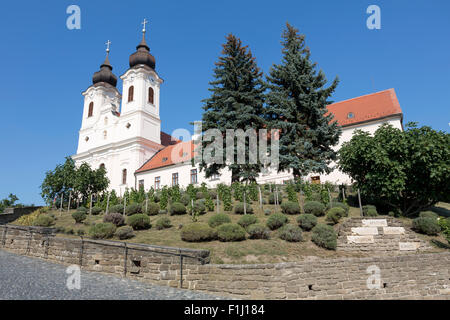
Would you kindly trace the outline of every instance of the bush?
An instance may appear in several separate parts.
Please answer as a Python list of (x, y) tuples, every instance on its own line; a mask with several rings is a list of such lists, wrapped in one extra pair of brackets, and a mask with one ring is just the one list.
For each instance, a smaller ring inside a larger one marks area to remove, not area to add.
[(111, 223), (118, 227), (124, 225), (125, 223), (125, 219), (123, 215), (119, 213), (109, 213), (104, 216), (103, 222), (107, 223)]
[(281, 227), (287, 223), (288, 222), (288, 218), (283, 214), (280, 213), (276, 213), (268, 217), (267, 223), (267, 227), (271, 229), (271, 230), (275, 230)]
[(311, 214), (301, 214), (297, 219), (298, 225), (304, 230), (308, 231), (315, 227), (317, 223), (317, 218), (315, 215)]
[(186, 208), (182, 203), (178, 202), (174, 202), (170, 207), (170, 215), (182, 215), (187, 213)]
[(89, 230), (89, 234), (92, 238), (97, 239), (107, 239), (112, 238), (116, 230), (116, 227), (111, 223), (98, 223), (96, 224), (91, 226)]
[(123, 226), (119, 228), (118, 228), (115, 233), (115, 236), (121, 240), (129, 239), (135, 236), (134, 231), (133, 233), (133, 228), (129, 226)]
[(363, 216), (370, 217), (378, 216), (378, 213), (376, 207), (373, 205), (364, 205), (366, 206), (362, 206), (362, 208)]
[(240, 241), (245, 240), (246, 231), (239, 225), (231, 223), (227, 223), (221, 225), (217, 228), (218, 238), (221, 241), (225, 242), (236, 241)]
[(135, 230), (142, 230), (151, 228), (150, 217), (144, 214), (135, 214), (130, 216), (129, 216), (127, 220), (127, 224), (130, 226)]
[(331, 207), (333, 208), (329, 209), (326, 215), (326, 221), (330, 222), (334, 224), (337, 224), (341, 218), (342, 217), (345, 215), (345, 211), (343, 208), (337, 207)]
[(109, 209), (109, 213), (119, 213), (123, 214), (123, 209), (124, 209), (123, 205), (119, 204), (117, 205), (111, 206)]
[(323, 216), (325, 212), (325, 205), (320, 202), (316, 201), (307, 201), (304, 206), (304, 210), (306, 214), (312, 214), (316, 216)]
[(125, 214), (128, 216), (130, 216), (138, 213), (142, 213), (141, 205), (137, 204), (129, 204), (131, 205), (127, 205), (125, 209)]
[(82, 213), (87, 214), (88, 212), (87, 208), (83, 207), (79, 207), (77, 210), (77, 212), (81, 212)]
[(86, 213), (85, 213), (81, 211), (77, 211), (73, 213), (72, 212), (72, 216), (76, 223), (80, 223), (84, 221), (87, 217)]
[(200, 215), (202, 215), (206, 213), (206, 208), (204, 199), (199, 199), (194, 202), (194, 208), (195, 212), (196, 212)]
[[(275, 204), (275, 194), (273, 193), (271, 193), (268, 198), (269, 204)], [(279, 191), (278, 193), (278, 201), (281, 206), (282, 203), (282, 195)]]
[(217, 191), (215, 190), (210, 190), (209, 193), (211, 199), (215, 200), (217, 197)]
[(160, 214), (162, 215), (167, 214), (167, 210), (165, 209), (160, 209), (159, 211), (159, 215)]
[[(234, 212), (236, 214), (244, 214), (244, 203), (240, 202), (235, 205)], [(246, 203), (246, 213), (249, 214), (253, 214), (254, 212), (252, 206), (248, 203)]]
[(196, 194), (196, 199), (205, 199), (205, 196), (203, 192), (202, 191), (198, 191)]
[(192, 223), (182, 227), (181, 232), (181, 240), (191, 242), (196, 242), (211, 241), (217, 239), (217, 231), (212, 228), (206, 224), (200, 223)]
[(420, 212), (419, 217), (428, 218), (436, 219), (436, 220), (440, 217), (437, 214), (431, 211), (423, 211), (425, 212)]
[(190, 203), (190, 198), (188, 194), (186, 193), (182, 195), (180, 199), (180, 201), (183, 205), (188, 206)]
[(432, 218), (428, 217), (419, 217), (413, 220), (413, 229), (418, 232), (428, 235), (436, 235), (441, 231), (441, 227), (438, 223), (437, 219)]
[(266, 226), (259, 224), (253, 224), (249, 226), (247, 230), (250, 239), (269, 239), (270, 237), (270, 231)]
[(298, 203), (289, 201), (282, 204), (281, 207), (283, 213), (291, 215), (300, 214), (301, 212)]
[(144, 204), (142, 206), (142, 213), (144, 213), (151, 216), (156, 215), (159, 213), (160, 209), (160, 207), (158, 203), (152, 202), (148, 202), (147, 206), (147, 210), (145, 210), (146, 206), (145, 201)]
[(298, 242), (302, 241), (302, 232), (300, 228), (296, 226), (289, 224), (286, 225), (279, 229), (279, 237), (284, 240), (290, 242)]
[(245, 229), (247, 229), (247, 227), (258, 222), (258, 219), (253, 215), (244, 215), (239, 219), (238, 224)]
[(220, 214), (216, 214), (210, 217), (208, 223), (210, 227), (214, 228), (222, 224), (229, 223), (231, 223), (231, 219), (230, 218), (227, 214), (221, 213)]
[(332, 205), (333, 206), (328, 205), (328, 209), (335, 208), (342, 208), (344, 211), (344, 215), (340, 216), (343, 217), (347, 217), (349, 213), (350, 208), (347, 204), (340, 202), (334, 202), (333, 200)]
[(335, 250), (337, 246), (337, 236), (334, 230), (331, 226), (323, 224), (317, 224), (312, 230), (312, 234), (311, 239), (314, 243), (320, 247), (331, 250)]
[(265, 215), (269, 215), (273, 212), (269, 209), (264, 209), (264, 213)]
[(98, 207), (92, 207), (91, 211), (92, 215), (98, 215), (102, 213), (102, 208)]
[(161, 229), (171, 228), (172, 226), (170, 219), (167, 217), (160, 217), (156, 222), (155, 226), (157, 230), (163, 230)]
[(41, 214), (34, 220), (33, 224), (34, 226), (45, 227), (49, 227), (54, 224), (54, 219), (51, 217), (47, 215)]

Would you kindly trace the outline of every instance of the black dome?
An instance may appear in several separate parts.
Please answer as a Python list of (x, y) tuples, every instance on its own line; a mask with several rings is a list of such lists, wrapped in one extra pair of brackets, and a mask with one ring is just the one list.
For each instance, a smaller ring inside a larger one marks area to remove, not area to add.
[(144, 32), (143, 38), (140, 44), (136, 47), (137, 51), (131, 55), (130, 54), (129, 62), (130, 68), (134, 67), (134, 66), (142, 64), (147, 66), (155, 70), (155, 60), (154, 56), (150, 54), (150, 49), (146, 43), (145, 40), (145, 34)]
[(112, 72), (112, 67), (107, 56), (105, 60), (101, 66), (99, 71), (95, 72), (93, 76), (92, 81), (94, 85), (101, 82), (104, 82), (116, 87), (117, 82), (117, 78)]

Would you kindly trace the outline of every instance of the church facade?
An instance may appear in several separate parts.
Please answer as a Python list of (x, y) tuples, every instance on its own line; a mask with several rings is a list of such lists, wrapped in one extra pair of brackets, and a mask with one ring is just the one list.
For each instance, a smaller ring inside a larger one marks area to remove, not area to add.
[[(231, 173), (225, 169), (217, 176), (206, 179), (203, 172), (191, 160), (194, 156), (194, 145), (192, 141), (180, 141), (161, 131), (160, 106), (160, 91), (163, 81), (156, 72), (156, 64), (145, 39), (145, 25), (142, 40), (129, 59), (129, 68), (120, 78), (122, 82), (122, 94), (117, 88), (117, 77), (112, 73), (113, 69), (109, 61), (109, 46), (106, 58), (98, 72), (94, 73), (91, 86), (82, 93), (84, 100), (83, 112), (76, 156), (72, 156), (77, 166), (84, 162), (88, 163), (92, 168), (105, 167), (110, 183), (109, 189), (114, 189), (121, 196), (127, 188), (138, 188), (142, 186), (147, 190), (151, 187), (158, 189), (165, 185), (170, 186), (177, 184), (184, 188), (191, 183), (200, 184), (204, 182), (213, 187), (219, 183), (231, 184)], [(342, 128), (342, 134), (336, 150), (345, 142), (350, 140), (355, 130), (359, 129), (373, 133), (383, 123), (390, 123), (395, 127), (402, 129), (403, 114), (393, 88), (383, 91), (332, 104), (328, 108)], [(311, 175), (307, 178), (315, 182), (350, 183), (350, 178), (336, 168), (332, 173), (325, 175)], [(294, 178), (290, 172), (274, 172), (268, 171), (259, 176), (257, 183), (283, 183)]]

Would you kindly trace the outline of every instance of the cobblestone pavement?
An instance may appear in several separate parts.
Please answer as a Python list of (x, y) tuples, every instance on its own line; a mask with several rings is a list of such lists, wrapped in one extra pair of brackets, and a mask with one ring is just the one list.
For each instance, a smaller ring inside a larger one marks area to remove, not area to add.
[(67, 280), (71, 275), (66, 273), (66, 266), (50, 263), (40, 259), (22, 256), (0, 250), (0, 300), (46, 300), (50, 299), (65, 300), (73, 300), (88, 299), (97, 300), (101, 299), (128, 300), (196, 300), (200, 299), (211, 300), (220, 300), (224, 298), (198, 292), (148, 284), (133, 280), (81, 270), (81, 289), (69, 290), (66, 285)]

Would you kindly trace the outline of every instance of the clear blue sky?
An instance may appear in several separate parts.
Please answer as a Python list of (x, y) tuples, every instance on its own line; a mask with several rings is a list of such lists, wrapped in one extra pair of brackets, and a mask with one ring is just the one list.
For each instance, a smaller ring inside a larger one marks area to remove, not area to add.
[[(377, 0), (255, 1), (169, 1), (109, 1), (61, 0), (57, 1), (0, 1), (0, 26), (1, 114), (0, 199), (11, 192), (17, 194), (22, 203), (42, 203), (39, 187), (47, 170), (64, 161), (64, 157), (76, 153), (78, 133), (81, 123), (83, 100), (81, 94), (91, 83), (91, 77), (105, 58), (105, 40), (112, 40), (110, 60), (118, 77), (127, 70), (129, 55), (133, 53), (141, 37), (140, 24), (144, 17), (150, 20), (147, 41), (156, 60), (157, 71), (165, 81), (161, 93), (161, 109), (162, 129), (168, 133), (177, 128), (190, 128), (188, 122), (201, 119), (201, 100), (208, 96), (208, 83), (212, 77), (213, 65), (219, 55), (226, 33), (234, 33), (249, 45), (263, 71), (267, 72), (272, 64), (280, 61), (280, 36), (286, 20), (301, 30), (312, 52), (312, 57), (331, 81), (337, 74), (341, 81), (334, 96), (334, 102), (394, 87), (407, 121), (417, 121), (422, 125), (429, 125), (436, 129), (448, 131), (450, 119), (448, 94), (450, 83), (450, 1)], [(81, 30), (67, 30), (66, 25), (66, 7), (76, 3), (81, 9)], [(381, 30), (369, 30), (366, 26), (366, 7), (376, 3), (381, 9)]]

